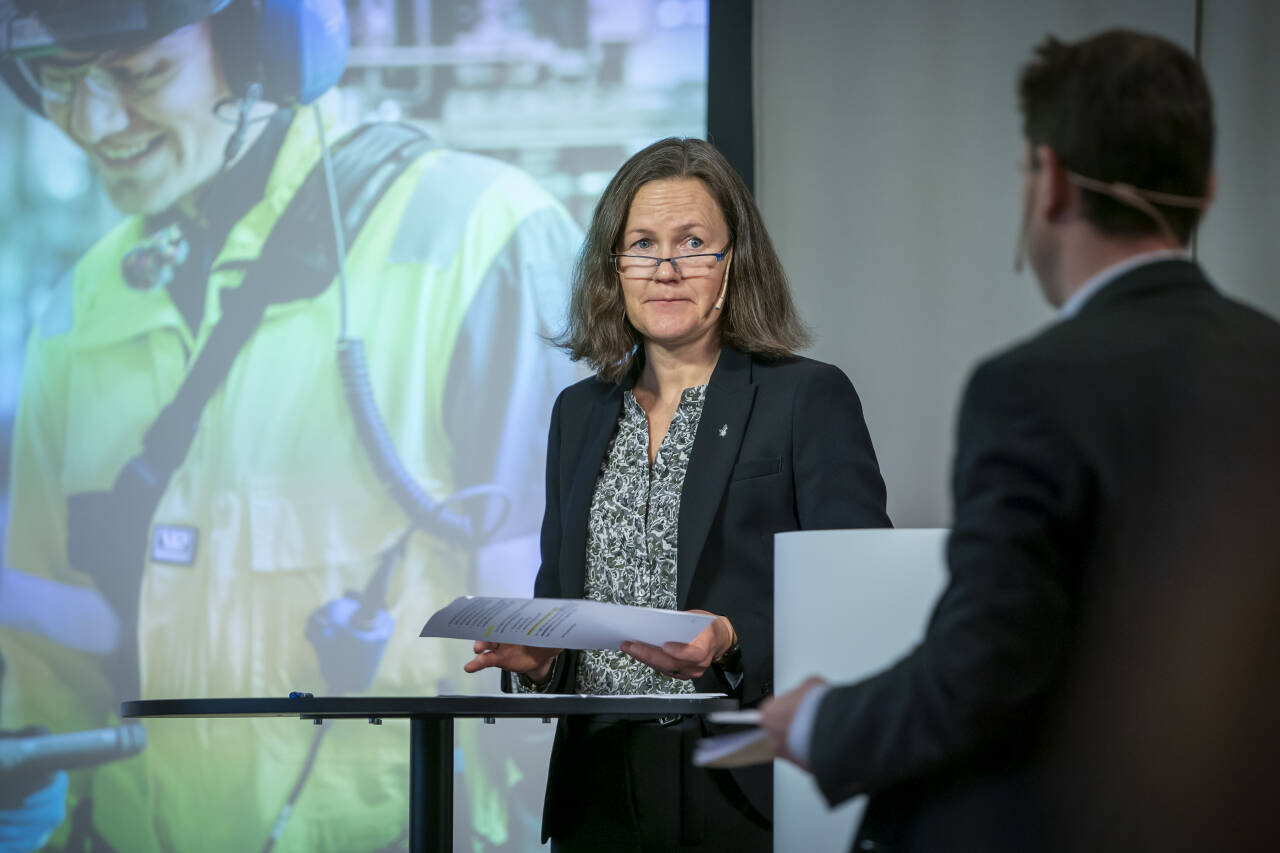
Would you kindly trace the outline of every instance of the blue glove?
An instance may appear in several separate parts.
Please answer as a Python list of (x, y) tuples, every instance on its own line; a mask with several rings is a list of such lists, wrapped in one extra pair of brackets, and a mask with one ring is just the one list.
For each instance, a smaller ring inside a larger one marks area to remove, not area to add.
[(66, 802), (68, 787), (68, 777), (65, 771), (58, 771), (46, 786), (25, 797), (17, 807), (0, 809), (0, 853), (27, 853), (41, 848), (66, 817)]
[(360, 612), (361, 606), (353, 592), (344, 597), (328, 602), (310, 614), (305, 632), (316, 651), (321, 672), (329, 694), (342, 695), (363, 692), (370, 687), (383, 653), (394, 629), (394, 620), (385, 609), (378, 609), (364, 617)]

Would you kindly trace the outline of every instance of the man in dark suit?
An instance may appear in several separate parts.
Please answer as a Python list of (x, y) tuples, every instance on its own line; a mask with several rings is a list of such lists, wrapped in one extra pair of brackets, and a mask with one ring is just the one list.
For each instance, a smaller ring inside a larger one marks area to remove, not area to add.
[(1022, 72), (1019, 91), (1025, 138), (1023, 233), (1019, 245), (1060, 317), (1048, 329), (978, 366), (960, 408), (953, 484), (955, 519), (947, 550), (950, 579), (919, 646), (889, 669), (858, 683), (834, 687), (814, 678), (766, 706), (764, 722), (779, 754), (809, 769), (831, 804), (865, 792), (872, 796), (854, 848), (867, 851), (1236, 850), (1265, 848), (1280, 789), (1274, 662), (1280, 623), (1280, 324), (1222, 295), (1184, 250), (1212, 191), (1213, 109), (1204, 76), (1188, 53), (1160, 38), (1113, 30), (1069, 45), (1049, 38)]

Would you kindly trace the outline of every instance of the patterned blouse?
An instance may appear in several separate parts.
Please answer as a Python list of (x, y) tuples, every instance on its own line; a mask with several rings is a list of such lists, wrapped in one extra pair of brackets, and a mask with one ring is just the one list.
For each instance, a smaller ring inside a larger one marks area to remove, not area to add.
[[(625, 391), (623, 410), (596, 483), (589, 515), (585, 599), (629, 605), (675, 609), (677, 605), (677, 533), (682, 489), (706, 393), (706, 385), (685, 389), (651, 468), (648, 463), (648, 420), (631, 390)], [(618, 651), (583, 651), (578, 667), (576, 691), (585, 694), (694, 693), (693, 683), (664, 675)]]

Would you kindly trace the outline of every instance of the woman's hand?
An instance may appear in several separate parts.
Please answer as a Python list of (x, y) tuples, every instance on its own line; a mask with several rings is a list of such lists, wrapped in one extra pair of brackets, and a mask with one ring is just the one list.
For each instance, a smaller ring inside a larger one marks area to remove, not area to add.
[(620, 650), (661, 673), (683, 680), (691, 680), (702, 675), (710, 664), (724, 655), (737, 642), (737, 636), (732, 625), (726, 617), (699, 610), (689, 612), (715, 616), (714, 620), (688, 644), (668, 642), (659, 647), (640, 642), (623, 642)]
[(497, 667), (510, 672), (524, 675), (536, 684), (546, 681), (549, 676), (553, 661), (562, 649), (548, 648), (511, 644), (476, 641), (473, 647), (476, 657), (464, 664), (464, 670), (469, 673), (474, 673), (490, 667)]

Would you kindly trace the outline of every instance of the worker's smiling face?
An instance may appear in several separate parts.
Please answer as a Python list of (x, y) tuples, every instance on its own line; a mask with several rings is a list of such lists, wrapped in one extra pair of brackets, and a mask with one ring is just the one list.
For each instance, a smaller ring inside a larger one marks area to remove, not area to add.
[(231, 95), (211, 40), (210, 23), (206, 20), (181, 29), (132, 51), (97, 54), (62, 52), (30, 64), (42, 98), (46, 115), (88, 154), (114, 204), (126, 214), (154, 214), (191, 197), (222, 168), (224, 148), (234, 126), (214, 115), (219, 101)]

